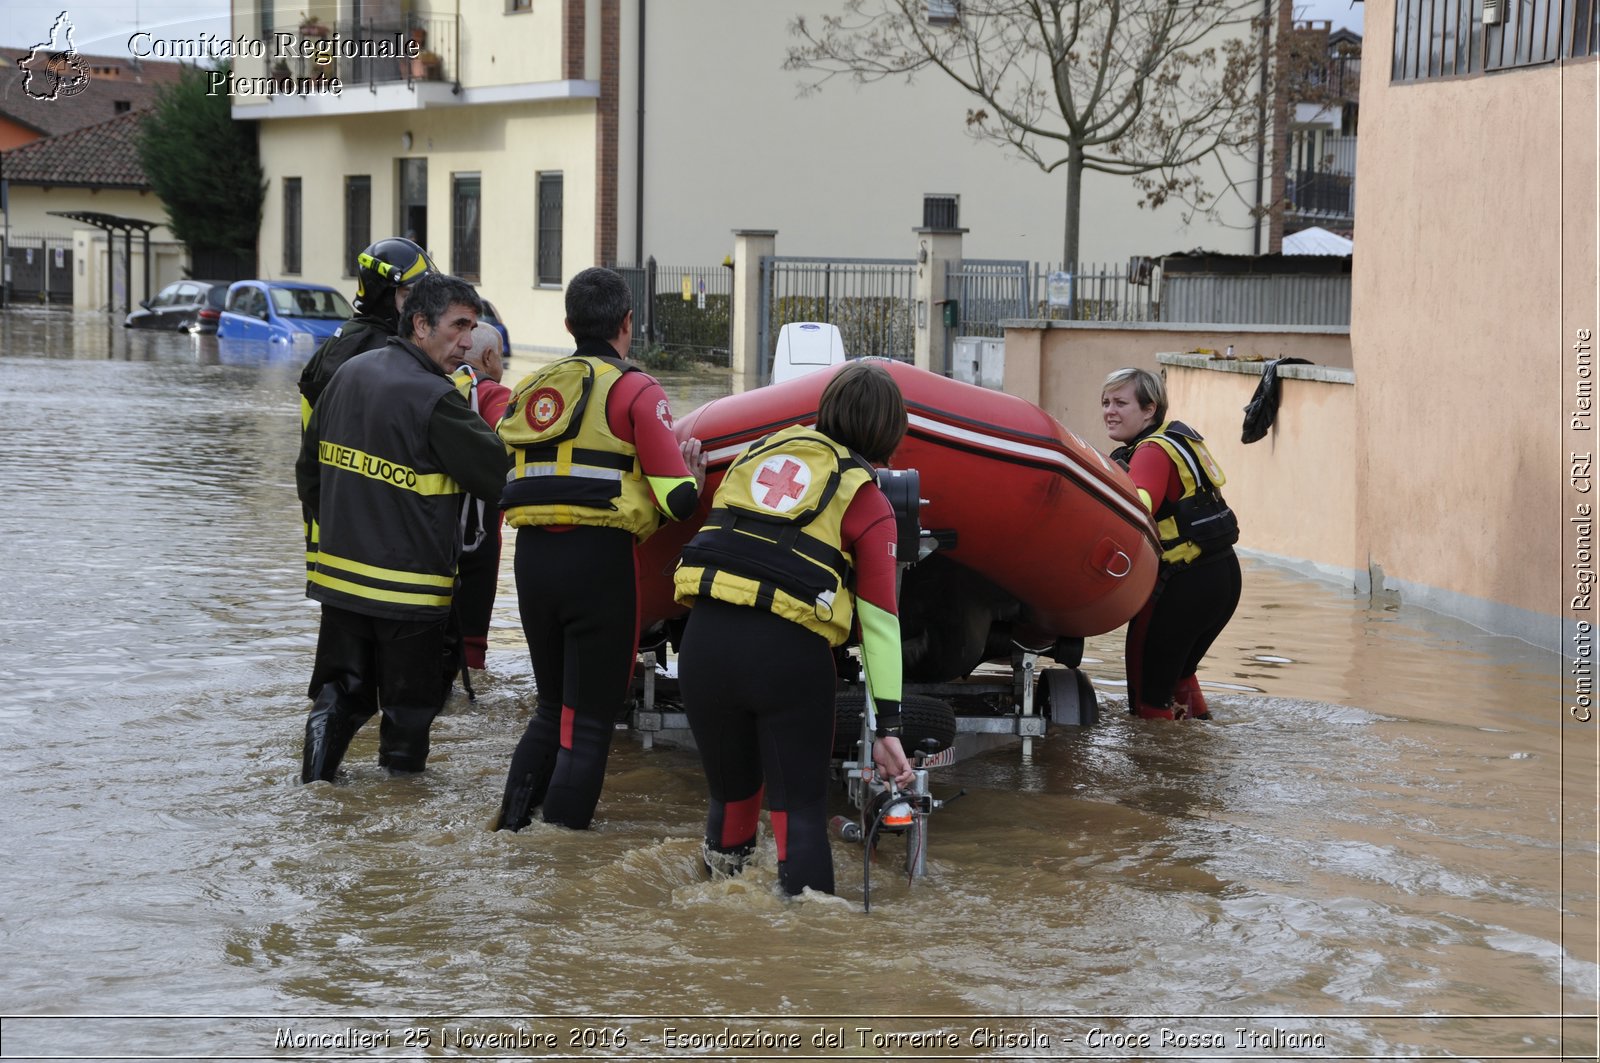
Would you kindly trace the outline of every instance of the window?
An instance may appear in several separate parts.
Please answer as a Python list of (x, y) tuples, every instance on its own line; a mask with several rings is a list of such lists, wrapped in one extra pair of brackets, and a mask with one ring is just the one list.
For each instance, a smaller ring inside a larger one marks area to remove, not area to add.
[(936, 25), (948, 25), (959, 21), (959, 0), (926, 0), (926, 17), (929, 24)]
[(505, 10), (509, 13), (528, 12), (532, 11), (532, 0), (506, 0), (506, 6)]
[(131, 101), (125, 100), (114, 100), (113, 103), (114, 114), (123, 114), (131, 111)]
[(401, 235), (425, 247), (428, 233), (427, 202), (427, 159), (405, 158), (399, 160), (399, 174), (400, 194), (398, 198), (400, 213), (398, 224)]
[(453, 174), (452, 181), (452, 208), (450, 269), (458, 276), (476, 282), (480, 276), (481, 182), (480, 174)]
[(540, 173), (537, 178), (537, 234), (536, 257), (537, 283), (541, 285), (562, 285), (563, 174), (559, 173)]
[(283, 272), (287, 274), (299, 274), (302, 269), (302, 179), (298, 177), (288, 177), (283, 180)]
[(344, 277), (357, 276), (357, 257), (371, 242), (371, 177), (367, 175), (345, 177), (344, 202), (345, 206)]
[(1485, 22), (1485, 0), (1396, 0), (1392, 76), (1393, 81), (1411, 81), (1544, 64), (1562, 59), (1600, 54), (1600, 7), (1591, 0), (1487, 0), (1491, 18)]

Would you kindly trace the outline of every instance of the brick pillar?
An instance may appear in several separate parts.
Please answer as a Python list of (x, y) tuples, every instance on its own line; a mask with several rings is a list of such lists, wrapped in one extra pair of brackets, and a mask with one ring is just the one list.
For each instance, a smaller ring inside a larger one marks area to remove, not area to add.
[(565, 0), (563, 11), (562, 68), (564, 80), (583, 80), (585, 73), (586, 32), (586, 0)]
[(619, 76), (621, 39), (621, 0), (600, 0), (600, 95), (597, 104), (596, 140), (596, 202), (595, 263), (613, 263), (617, 261), (618, 199), (618, 153)]

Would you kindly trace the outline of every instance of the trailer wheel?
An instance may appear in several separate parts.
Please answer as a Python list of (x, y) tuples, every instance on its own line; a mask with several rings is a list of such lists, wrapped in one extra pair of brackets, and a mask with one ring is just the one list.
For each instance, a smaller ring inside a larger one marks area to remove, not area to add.
[[(919, 751), (938, 752), (954, 744), (957, 729), (956, 715), (953, 707), (944, 701), (923, 695), (910, 694), (904, 697), (901, 704), (904, 729), (902, 744), (909, 757)], [(851, 690), (838, 693), (835, 704), (834, 756), (844, 759), (852, 759), (856, 756), (865, 702), (865, 693)]]
[(1054, 667), (1045, 670), (1040, 677), (1038, 693), (1043, 696), (1046, 706), (1043, 710), (1054, 724), (1074, 726), (1089, 726), (1098, 722), (1100, 713), (1097, 694), (1089, 677), (1079, 668)]

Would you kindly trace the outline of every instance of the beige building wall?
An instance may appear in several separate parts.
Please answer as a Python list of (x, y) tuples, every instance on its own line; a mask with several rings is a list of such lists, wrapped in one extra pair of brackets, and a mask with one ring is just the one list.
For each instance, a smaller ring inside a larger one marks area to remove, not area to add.
[(9, 190), (9, 212), (0, 214), (13, 234), (48, 234), (69, 237), (83, 223), (51, 215), (52, 211), (96, 212), (160, 223), (151, 232), (151, 241), (164, 242), (174, 239), (165, 224), (167, 219), (165, 207), (153, 193), (122, 189), (97, 190), (85, 188), (57, 187), (48, 188), (14, 185)]
[(300, 279), (334, 285), (354, 297), (354, 274), (344, 252), (344, 177), (363, 174), (372, 175), (372, 239), (395, 235), (399, 225), (399, 159), (411, 157), (428, 159), (428, 231), (422, 241), (442, 269), (451, 270), (451, 176), (475, 173), (481, 177), (481, 291), (504, 316), (516, 349), (570, 350), (559, 286), (541, 287), (535, 283), (535, 196), (538, 173), (560, 171), (564, 176), (563, 271), (567, 276), (591, 264), (595, 219), (593, 198), (584, 192), (595, 184), (593, 103), (587, 100), (491, 107), (449, 108), (263, 123), (259, 142), (268, 186), (262, 221), (259, 261), (263, 277), (283, 277), (283, 177), (302, 177), (303, 252)]
[[(1101, 450), (1110, 447), (1100, 426), (1099, 400), (1103, 381), (1110, 372), (1130, 365), (1162, 373), (1158, 354), (1206, 349), (1223, 354), (1231, 344), (1238, 359), (1267, 359), (1288, 356), (1303, 357), (1319, 366), (1351, 367), (1349, 332), (1334, 327), (1236, 326), (1227, 329), (1197, 325), (1119, 324), (1054, 321), (1006, 321), (1004, 391), (1036, 403)], [(1243, 400), (1229, 417), (1234, 435), (1242, 421)], [(1241, 371), (1260, 376), (1260, 362), (1240, 361)], [(1220, 431), (1216, 425), (1202, 432)]]
[[(676, 0), (647, 4), (643, 250), (667, 265), (715, 265), (731, 251), (733, 230), (777, 229), (777, 254), (906, 258), (914, 253), (924, 193), (958, 194), (967, 256), (1058, 262), (1062, 254), (1065, 171), (1049, 175), (1004, 149), (968, 137), (965, 119), (974, 99), (935, 72), (859, 86), (837, 77), (816, 94), (800, 99), (801, 80), (816, 75), (781, 69), (793, 39), (787, 28), (798, 15), (819, 26), (823, 14), (841, 14), (844, 0), (803, 0), (785, 5), (743, 0)], [(1223, 224), (1200, 219), (1185, 225), (1176, 206), (1141, 210), (1130, 181), (1089, 173), (1083, 193), (1081, 258), (1121, 266), (1132, 254), (1156, 254), (1200, 248), (1226, 253), (1250, 253), (1251, 232), (1245, 207), (1230, 207)], [(621, 76), (619, 254), (631, 261), (636, 243), (638, 9), (634, 0), (624, 0)], [(1235, 165), (1235, 177), (1248, 187), (1254, 181), (1253, 158)]]
[[(1564, 606), (1563, 505), (1569, 452), (1563, 442), (1563, 375), (1576, 329), (1595, 327), (1596, 201), (1595, 163), (1596, 65), (1592, 59), (1457, 79), (1391, 85), (1387, 62), (1368, 63), (1362, 84), (1361, 217), (1355, 252), (1352, 341), (1357, 387), (1358, 523), (1374, 572), (1408, 598), (1547, 645), (1560, 641), (1554, 620)], [(1372, 0), (1366, 11), (1373, 42), (1383, 43), (1393, 24), (1393, 0)]]
[[(1322, 366), (1280, 366), (1278, 412), (1266, 437), (1249, 444), (1241, 443), (1242, 410), (1250, 401), (1260, 381), (1260, 365), (1240, 362), (1213, 362), (1201, 356), (1163, 354), (1160, 360), (1165, 371), (1171, 416), (1199, 430), (1227, 478), (1223, 493), (1240, 522), (1239, 547), (1312, 568), (1355, 588), (1367, 590), (1365, 557), (1356, 523), (1357, 455), (1354, 448), (1357, 386), (1351, 369)], [(1101, 430), (1098, 445), (1111, 446)]]

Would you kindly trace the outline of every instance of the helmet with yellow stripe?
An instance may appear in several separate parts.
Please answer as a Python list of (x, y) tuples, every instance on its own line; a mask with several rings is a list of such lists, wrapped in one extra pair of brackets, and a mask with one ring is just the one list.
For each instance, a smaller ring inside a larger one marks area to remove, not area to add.
[(359, 308), (366, 310), (387, 309), (385, 302), (393, 304), (393, 291), (413, 284), (421, 277), (438, 271), (425, 250), (415, 242), (401, 237), (391, 237), (373, 243), (357, 256), (358, 273), (357, 302)]

